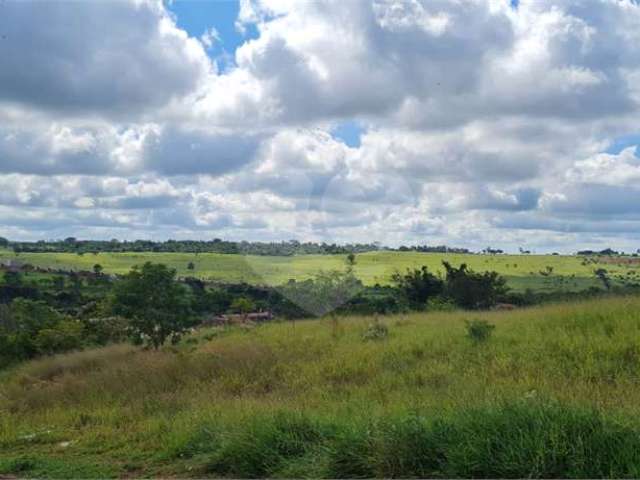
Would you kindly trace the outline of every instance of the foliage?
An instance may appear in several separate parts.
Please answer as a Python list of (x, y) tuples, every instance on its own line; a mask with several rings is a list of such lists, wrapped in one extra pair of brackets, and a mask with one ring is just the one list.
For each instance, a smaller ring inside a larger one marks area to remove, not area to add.
[(16, 287), (22, 285), (22, 276), (19, 271), (7, 270), (4, 274), (3, 279), (4, 283), (9, 286)]
[[(28, 359), (40, 354), (50, 353), (51, 344), (42, 339), (48, 335), (52, 337), (59, 334), (60, 339), (68, 334), (72, 337), (76, 332), (78, 337), (82, 334), (78, 331), (73, 331), (61, 324), (65, 318), (42, 302), (17, 297), (8, 307), (4, 307), (0, 313), (0, 335), (4, 348), (0, 355), (5, 362)], [(68, 340), (62, 340), (63, 344)]]
[(81, 348), (84, 344), (84, 340), (83, 336), (84, 332), (83, 325), (81, 322), (73, 320), (62, 320), (53, 326), (39, 330), (35, 339), (34, 343), (39, 353), (49, 355)]
[(432, 312), (447, 312), (456, 310), (458, 308), (452, 300), (441, 296), (436, 296), (428, 299), (426, 305), (426, 310)]
[(282, 287), (280, 291), (284, 296), (310, 314), (317, 316), (322, 316), (335, 313), (337, 309), (341, 307), (356, 296), (363, 288), (362, 283), (349, 271), (337, 271), (320, 272), (311, 279), (301, 282), (292, 281)]
[(190, 303), (185, 288), (175, 280), (176, 272), (162, 264), (154, 264), (147, 262), (141, 267), (134, 267), (129, 274), (114, 285), (112, 312), (116, 315), (121, 315), (129, 320), (130, 328), (134, 341), (139, 342), (145, 341), (156, 349), (163, 345), (167, 339), (171, 339), (172, 343), (177, 342), (182, 334), (193, 325), (193, 319)]
[(157, 242), (148, 240), (122, 241), (114, 239), (109, 241), (93, 240), (81, 240), (71, 237), (61, 241), (13, 242), (6, 241), (4, 244), (0, 236), (0, 248), (11, 247), (17, 253), (33, 253), (38, 252), (83, 254), (88, 253), (98, 254), (102, 252), (173, 252), (194, 253), (198, 254), (203, 252), (229, 254), (287, 256), (305, 254), (333, 254), (358, 253), (380, 250), (380, 246), (376, 244), (349, 244), (343, 245), (308, 242), (303, 243), (295, 240), (283, 242), (252, 242), (244, 241), (238, 242), (215, 239), (209, 241), (199, 240), (170, 240)]
[(467, 336), (476, 343), (480, 343), (485, 342), (490, 338), (496, 325), (491, 324), (485, 320), (474, 319), (474, 320), (464, 322), (466, 323)]
[(363, 341), (379, 340), (386, 339), (389, 334), (389, 330), (387, 326), (379, 321), (380, 320), (376, 317), (374, 321), (368, 325), (362, 336)]
[(230, 310), (235, 313), (245, 314), (254, 311), (256, 308), (254, 302), (250, 299), (246, 297), (239, 297), (234, 299), (230, 306)]
[(404, 275), (397, 272), (392, 275), (392, 281), (396, 286), (403, 293), (407, 300), (415, 306), (420, 306), (425, 305), (428, 299), (440, 295), (443, 291), (444, 286), (442, 279), (428, 271), (428, 267), (423, 265), (420, 269), (408, 269)]
[(599, 268), (594, 271), (594, 274), (598, 280), (602, 283), (606, 290), (610, 290), (611, 288), (611, 281), (608, 275), (608, 271), (603, 268)]
[(495, 305), (499, 297), (507, 292), (506, 280), (495, 271), (479, 273), (473, 271), (468, 268), (466, 264), (462, 264), (457, 268), (445, 261), (443, 265), (446, 271), (444, 294), (450, 298), (458, 305), (467, 309), (485, 309)]

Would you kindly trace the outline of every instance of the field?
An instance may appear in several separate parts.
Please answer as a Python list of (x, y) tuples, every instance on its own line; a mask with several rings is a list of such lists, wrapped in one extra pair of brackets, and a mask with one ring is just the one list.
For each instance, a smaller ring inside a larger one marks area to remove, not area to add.
[[(355, 274), (367, 285), (387, 283), (395, 271), (426, 265), (433, 271), (442, 271), (442, 261), (446, 260), (455, 265), (466, 263), (477, 271), (494, 270), (506, 276), (509, 284), (515, 291), (522, 291), (528, 288), (538, 291), (574, 291), (600, 285), (593, 275), (594, 268), (605, 267), (615, 283), (621, 283), (623, 279), (640, 281), (640, 263), (636, 262), (637, 258), (603, 258), (600, 265), (585, 263), (584, 257), (541, 255), (479, 255), (420, 253), (414, 252), (382, 252), (358, 254)], [(177, 270), (180, 277), (189, 275), (212, 281), (239, 282), (243, 281), (254, 284), (281, 285), (292, 278), (299, 279), (307, 278), (322, 269), (327, 270), (344, 268), (344, 255), (305, 255), (289, 257), (231, 255), (207, 253), (198, 254), (176, 253), (105, 253), (80, 255), (64, 253), (22, 253), (17, 256), (12, 252), (0, 250), (0, 262), (11, 259), (45, 267), (81, 270), (91, 270), (94, 264), (99, 263), (106, 273), (127, 273), (132, 266), (149, 261), (163, 263)], [(554, 269), (550, 277), (540, 274), (548, 267)], [(188, 262), (193, 262), (195, 270), (187, 270)]]
[[(153, 352), (123, 344), (33, 361), (4, 372), (0, 386), (0, 474), (54, 477), (172, 476), (194, 477), (640, 477), (640, 298), (619, 297), (501, 312), (463, 312), (416, 314), (381, 318), (389, 333), (367, 341), (362, 335), (385, 330), (372, 327), (373, 318), (342, 318), (337, 324), (327, 319), (292, 323), (275, 323), (252, 328), (211, 329), (198, 332), (178, 345)], [(483, 342), (468, 339), (464, 321), (481, 318), (496, 326), (491, 337)]]

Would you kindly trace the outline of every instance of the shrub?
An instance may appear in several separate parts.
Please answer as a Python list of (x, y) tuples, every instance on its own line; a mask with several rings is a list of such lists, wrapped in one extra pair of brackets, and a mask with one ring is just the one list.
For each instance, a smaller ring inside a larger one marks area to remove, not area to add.
[(39, 331), (34, 342), (40, 354), (51, 354), (63, 352), (80, 348), (83, 343), (83, 325), (79, 322), (71, 320), (63, 320), (52, 327), (43, 329)]
[(426, 307), (427, 311), (440, 312), (447, 312), (456, 310), (457, 307), (454, 302), (449, 299), (438, 296), (427, 300)]
[(408, 269), (405, 274), (396, 273), (392, 275), (392, 281), (400, 290), (408, 301), (415, 306), (424, 306), (428, 299), (440, 295), (443, 291), (443, 280), (430, 272), (426, 266), (423, 266), (419, 269)]
[(475, 319), (470, 321), (466, 321), (467, 336), (476, 343), (486, 342), (490, 337), (492, 333), (495, 328), (495, 326), (484, 320)]
[(444, 292), (446, 296), (450, 298), (458, 305), (464, 308), (471, 309), (486, 309), (496, 304), (498, 298), (503, 295), (508, 291), (505, 278), (501, 276), (495, 271), (478, 273), (468, 269), (466, 263), (457, 268), (453, 267), (447, 262), (443, 262), (446, 271), (445, 286)]
[(376, 319), (374, 322), (370, 323), (362, 335), (363, 341), (380, 340), (387, 339), (389, 332), (387, 326)]

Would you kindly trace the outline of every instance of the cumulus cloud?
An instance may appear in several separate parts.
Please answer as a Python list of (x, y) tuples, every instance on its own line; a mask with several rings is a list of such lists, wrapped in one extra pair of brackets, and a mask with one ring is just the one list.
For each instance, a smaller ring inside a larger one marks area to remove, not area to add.
[(56, 116), (86, 113), (99, 114), (119, 114), (129, 118), (137, 118), (148, 109), (165, 105), (173, 99), (191, 93), (210, 71), (211, 65), (199, 42), (180, 30), (159, 0), (79, 2), (71, 3), (63, 1), (41, 2), (5, 2), (1, 5), (0, 30), (4, 38), (0, 42), (0, 56), (3, 60), (3, 67), (0, 71), (0, 101), (46, 110)]

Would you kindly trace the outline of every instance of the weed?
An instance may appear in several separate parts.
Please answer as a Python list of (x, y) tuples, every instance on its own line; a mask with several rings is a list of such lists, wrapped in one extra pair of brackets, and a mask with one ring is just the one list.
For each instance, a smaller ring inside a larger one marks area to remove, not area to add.
[(464, 322), (466, 323), (467, 336), (475, 343), (482, 343), (487, 341), (491, 336), (496, 325), (491, 324), (485, 320), (474, 319), (474, 320)]

